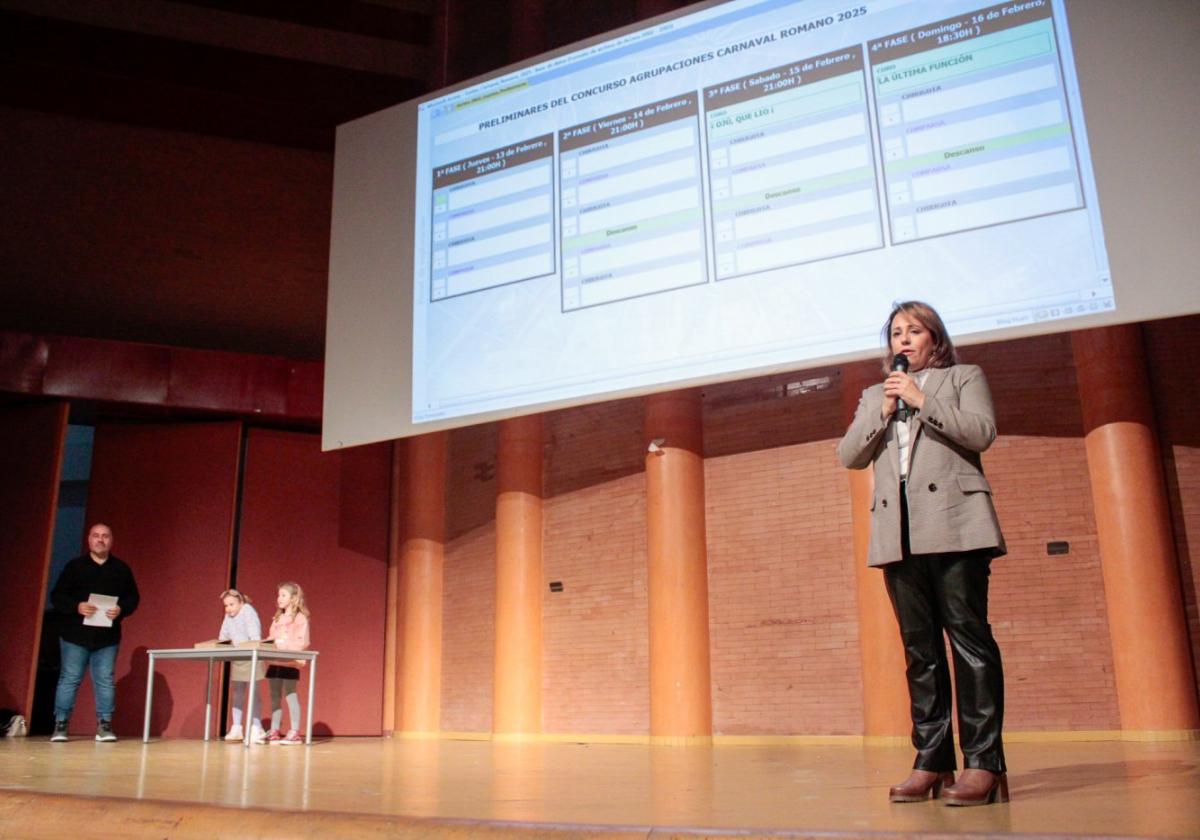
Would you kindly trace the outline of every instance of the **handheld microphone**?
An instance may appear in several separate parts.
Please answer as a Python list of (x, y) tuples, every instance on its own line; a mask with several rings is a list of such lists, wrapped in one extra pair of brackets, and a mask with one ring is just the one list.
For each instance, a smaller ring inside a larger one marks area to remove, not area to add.
[[(894, 356), (892, 366), (892, 371), (899, 371), (907, 373), (909, 368), (909, 361), (906, 354), (901, 353)], [(902, 419), (907, 419), (908, 407), (902, 398), (897, 398), (895, 417), (896, 416)]]

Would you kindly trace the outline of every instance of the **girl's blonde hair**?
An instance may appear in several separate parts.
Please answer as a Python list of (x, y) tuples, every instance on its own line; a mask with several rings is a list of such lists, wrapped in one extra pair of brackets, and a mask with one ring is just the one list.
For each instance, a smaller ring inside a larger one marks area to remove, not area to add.
[[(285, 590), (290, 593), (292, 600), (291, 606), (295, 608), (295, 611), (301, 613), (307, 617), (310, 613), (306, 603), (303, 591), (299, 584), (289, 581), (278, 583), (277, 590)], [(280, 618), (285, 611), (277, 608), (274, 618)]]
[(882, 333), (884, 350), (883, 367), (885, 374), (890, 374), (895, 355), (892, 350), (891, 341), (891, 332), (893, 321), (898, 314), (902, 313), (921, 324), (929, 331), (933, 344), (933, 348), (928, 367), (935, 368), (943, 368), (958, 364), (957, 353), (947, 331), (945, 324), (934, 308), (925, 302), (913, 300), (895, 303), (885, 323)]
[(219, 600), (223, 603), (226, 597), (233, 597), (243, 604), (249, 604), (253, 602), (250, 597), (240, 592), (237, 589), (232, 588), (224, 590), (219, 597)]

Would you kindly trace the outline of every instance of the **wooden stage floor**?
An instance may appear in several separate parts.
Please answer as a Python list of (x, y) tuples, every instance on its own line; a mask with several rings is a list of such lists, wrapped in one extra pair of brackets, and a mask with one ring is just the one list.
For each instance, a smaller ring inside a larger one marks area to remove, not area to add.
[(886, 801), (886, 786), (905, 777), (912, 753), (908, 748), (810, 745), (722, 745), (711, 747), (665, 747), (640, 745), (341, 738), (297, 747), (254, 747), (188, 740), (102, 744), (80, 738), (61, 745), (32, 739), (0, 739), (0, 837), (116, 836), (121, 837), (278, 837), (595, 838), (719, 836), (806, 837), (1009, 836), (1200, 837), (1200, 742), (1019, 742), (1009, 746), (1011, 804), (955, 810), (933, 802), (894, 806)]

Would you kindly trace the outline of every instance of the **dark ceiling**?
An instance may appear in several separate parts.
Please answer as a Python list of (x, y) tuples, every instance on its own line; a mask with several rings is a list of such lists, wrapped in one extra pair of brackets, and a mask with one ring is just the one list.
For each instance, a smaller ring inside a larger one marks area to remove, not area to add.
[[(687, 5), (687, 0), (81, 0), (0, 0), (0, 170), (10, 187), (0, 206), (13, 221), (0, 234), (0, 329), (161, 343), (316, 359), (323, 356), (327, 273), (328, 206), (336, 125), (532, 55)], [(314, 184), (299, 203), (268, 189), (254, 193), (255, 164), (273, 156), (222, 153), (218, 177), (235, 188), (223, 207), (201, 188), (196, 208), (156, 215), (153, 179), (162, 179), (168, 147), (176, 160), (197, 160), (194, 172), (168, 171), (184, 191), (213, 172), (203, 136), (277, 146), (279, 170), (263, 181), (307, 178)], [(127, 212), (132, 203), (142, 229), (161, 227), (158, 236), (128, 237), (108, 219)], [(229, 231), (239, 212), (247, 215), (246, 231)], [(139, 129), (165, 130), (171, 134), (128, 135)], [(84, 173), (85, 184), (70, 182), (72, 171)]]
[(202, 0), (198, 3), (155, 0), (1, 0), (0, 5), (0, 103), (22, 108), (313, 149), (332, 150), (335, 125), (424, 93), (435, 83), (432, 43), (436, 3), (431, 0)]

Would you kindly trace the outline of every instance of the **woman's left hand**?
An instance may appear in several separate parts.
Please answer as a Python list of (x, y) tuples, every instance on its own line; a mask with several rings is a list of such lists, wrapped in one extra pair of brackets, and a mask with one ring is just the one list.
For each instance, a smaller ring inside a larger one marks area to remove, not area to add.
[(884, 382), (884, 393), (886, 397), (898, 398), (903, 400), (909, 408), (922, 409), (924, 402), (924, 395), (913, 379), (904, 371), (892, 371)]

